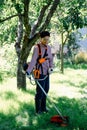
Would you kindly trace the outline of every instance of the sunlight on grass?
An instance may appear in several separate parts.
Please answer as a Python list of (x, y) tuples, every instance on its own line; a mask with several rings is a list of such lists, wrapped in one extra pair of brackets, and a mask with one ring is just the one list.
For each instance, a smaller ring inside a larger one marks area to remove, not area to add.
[[(86, 107), (87, 103), (86, 98), (87, 100), (87, 94), (84, 93), (84, 89), (86, 89), (87, 87), (87, 82), (86, 84), (87, 78), (86, 74), (87, 75), (85, 70), (79, 70), (69, 69), (70, 68), (66, 69), (64, 75), (59, 73), (55, 72), (50, 76), (50, 90), (48, 95), (51, 101), (49, 103), (49, 99), (47, 102), (47, 105), (50, 110), (50, 113), (46, 114), (43, 114), (39, 116), (35, 116), (34, 103), (35, 91), (36, 87), (30, 84), (29, 80), (27, 78), (27, 91), (18, 90), (16, 86), (16, 78), (10, 78), (8, 79), (4, 82), (0, 84), (0, 124), (1, 122), (0, 130), (3, 130), (4, 128), (7, 130), (25, 130), (23, 129), (38, 130), (58, 130), (81, 130), (84, 128), (84, 124), (87, 124), (87, 111)], [(49, 120), (50, 120), (51, 116), (55, 115), (56, 114), (56, 110), (54, 110), (52, 102), (55, 103), (55, 104), (63, 114), (68, 115), (70, 118), (70, 126), (66, 128), (58, 128), (60, 127), (53, 125), (55, 124), (51, 124)], [(84, 120), (81, 119), (84, 118)], [(78, 118), (79, 120), (76, 119)]]
[(20, 114), (16, 116), (16, 120), (19, 125), (21, 125), (21, 123), (24, 127), (25, 126), (27, 125), (29, 121), (29, 117), (27, 112), (23, 112), (25, 113), (20, 113)]
[(70, 69), (66, 69), (64, 75), (59, 73), (55, 73), (51, 75), (51, 87), (50, 91), (52, 95), (53, 92), (53, 95), (60, 96), (67, 96), (69, 98), (80, 98), (84, 96), (85, 95), (82, 95), (80, 91), (84, 88), (86, 88), (87, 86), (87, 78), (86, 74), (87, 76), (87, 71), (83, 70), (76, 70)]
[[(57, 97), (65, 96), (69, 98), (80, 98), (85, 96), (83, 95), (82, 95), (81, 91), (82, 87), (87, 87), (85, 83), (86, 83), (87, 79), (86, 73), (87, 73), (86, 71), (82, 70), (76, 70), (70, 69), (66, 69), (64, 75), (59, 73), (55, 73), (50, 76), (51, 81), (50, 84), (50, 89), (49, 96), (52, 96), (53, 98), (54, 94), (56, 98)], [(27, 84), (29, 93), (28, 92), (24, 92), (20, 90), (17, 90), (16, 85), (16, 78), (12, 78), (8, 80), (4, 83), (0, 85), (0, 90), (1, 94), (0, 101), (0, 111), (3, 111), (5, 113), (9, 113), (9, 111), (13, 113), (14, 113), (15, 108), (17, 111), (18, 111), (20, 107), (20, 104), (18, 103), (24, 103), (22, 102), (28, 103), (32, 101), (33, 102), (34, 102), (35, 86), (32, 86), (29, 82), (29, 80), (27, 80)], [(85, 84), (85, 86), (82, 86), (80, 85)], [(11, 108), (14, 108), (14, 109), (11, 110)]]
[(10, 79), (4, 83), (0, 85), (0, 90), (1, 94), (0, 101), (0, 111), (4, 112), (5, 114), (8, 113), (6, 114), (10, 113), (14, 113), (16, 111), (17, 112), (20, 108), (20, 104), (26, 102), (24, 103), (28, 103), (34, 100), (34, 99), (33, 95), (26, 92), (21, 91), (23, 90), (18, 90), (16, 86), (16, 80), (17, 79), (13, 78), (11, 79)]
[(87, 73), (85, 70), (78, 70), (70, 69), (66, 69), (64, 75), (59, 73), (55, 73), (55, 75), (52, 75), (52, 77), (51, 81), (53, 81), (53, 83), (60, 83), (65, 84), (69, 86), (71, 85), (72, 87), (77, 86), (77, 87), (81, 87), (80, 83), (86, 83), (87, 79), (87, 75), (86, 77)]

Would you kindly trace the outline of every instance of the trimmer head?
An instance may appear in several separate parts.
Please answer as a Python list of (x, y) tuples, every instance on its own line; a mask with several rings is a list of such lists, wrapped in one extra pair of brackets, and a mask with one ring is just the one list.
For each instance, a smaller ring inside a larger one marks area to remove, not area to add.
[(64, 116), (62, 117), (58, 115), (54, 115), (56, 116), (51, 117), (50, 121), (52, 122), (50, 123), (56, 123), (60, 126), (63, 126), (64, 127), (68, 125), (69, 121), (69, 117), (68, 116)]

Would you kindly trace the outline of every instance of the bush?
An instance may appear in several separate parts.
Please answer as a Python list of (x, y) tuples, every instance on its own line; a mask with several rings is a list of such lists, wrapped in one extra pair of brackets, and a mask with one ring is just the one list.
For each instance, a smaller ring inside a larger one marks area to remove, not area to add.
[(3, 80), (3, 76), (1, 72), (0, 73), (0, 84)]
[(75, 63), (87, 63), (87, 52), (79, 52), (75, 57)]
[(11, 77), (16, 76), (16, 71), (17, 63), (17, 59), (15, 51), (14, 45), (13, 42), (10, 46), (10, 44), (6, 44), (2, 47), (0, 49), (0, 81), (1, 81), (5, 78), (10, 76)]

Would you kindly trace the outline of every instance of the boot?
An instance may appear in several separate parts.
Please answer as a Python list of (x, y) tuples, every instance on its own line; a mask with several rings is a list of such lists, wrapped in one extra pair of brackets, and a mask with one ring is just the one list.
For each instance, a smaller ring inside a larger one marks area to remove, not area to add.
[(41, 110), (42, 112), (46, 112), (47, 114), (48, 111), (46, 107), (46, 97), (42, 99), (41, 106)]
[(37, 99), (35, 99), (35, 106), (36, 112), (37, 114), (41, 114), (41, 100)]

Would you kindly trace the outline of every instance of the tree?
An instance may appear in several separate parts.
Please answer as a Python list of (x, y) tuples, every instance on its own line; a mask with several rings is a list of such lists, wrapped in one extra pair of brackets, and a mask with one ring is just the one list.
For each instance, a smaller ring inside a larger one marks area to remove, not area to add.
[(70, 58), (70, 62), (71, 64), (74, 63), (74, 57), (76, 54), (80, 46), (80, 44), (79, 46), (76, 42), (76, 34), (75, 33), (71, 33), (68, 38), (67, 42), (68, 54), (68, 58)]
[(53, 19), (52, 19), (55, 24), (57, 29), (61, 36), (61, 67), (60, 69), (63, 74), (64, 72), (64, 67), (63, 58), (64, 60), (63, 56), (63, 52), (64, 46), (66, 43), (69, 37), (69, 36), (71, 33), (79, 28), (82, 28), (83, 26), (87, 26), (87, 19), (86, 14), (87, 16), (86, 9), (86, 0), (82, 1), (84, 0), (72, 0), (74, 1), (70, 0), (70, 1), (63, 0), (60, 4), (56, 13), (56, 20), (55, 18)]
[[(11, 0), (9, 3), (11, 2), (11, 6), (15, 8), (16, 12), (16, 14), (15, 14), (3, 19), (0, 19), (0, 22), (3, 22), (10, 19), (18, 16), (18, 25), (16, 41), (15, 46), (16, 51), (18, 59), (17, 74), (17, 87), (20, 88), (26, 89), (26, 78), (24, 74), (22, 72), (22, 65), (26, 62), (30, 51), (32, 47), (35, 43), (39, 37), (39, 33), (47, 28), (51, 19), (56, 9), (60, 2), (60, 0), (47, 0), (49, 1), (44, 0), (40, 1), (41, 0), (20, 0), (22, 1), (15, 0)], [(31, 19), (33, 12), (37, 11), (36, 17), (36, 19), (34, 20)], [(33, 6), (35, 10), (36, 11), (29, 9)], [(38, 14), (38, 18), (37, 16)]]

